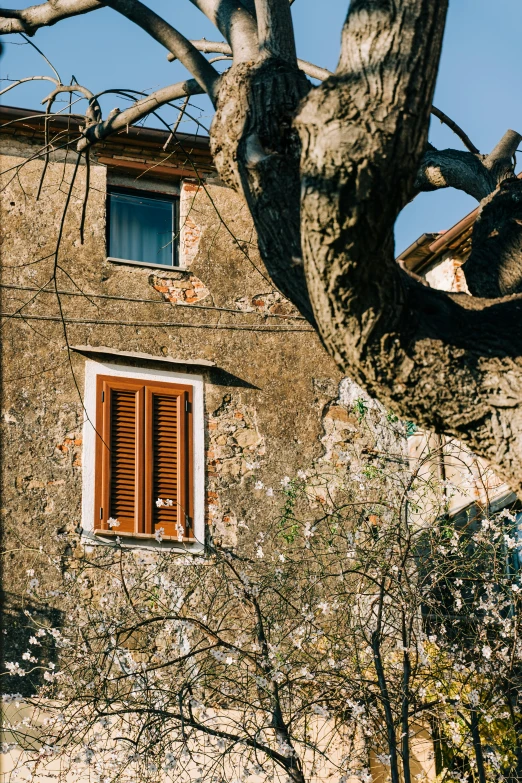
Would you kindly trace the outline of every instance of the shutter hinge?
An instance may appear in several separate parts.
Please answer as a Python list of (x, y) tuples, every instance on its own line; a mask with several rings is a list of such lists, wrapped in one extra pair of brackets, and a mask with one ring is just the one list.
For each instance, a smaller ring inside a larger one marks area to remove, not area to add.
[(100, 506), (99, 515), (100, 520), (104, 519), (103, 518), (103, 508), (101, 507)]
[(188, 412), (186, 413), (191, 412), (192, 408), (191, 403), (187, 398), (185, 401), (185, 411)]
[(101, 398), (102, 404), (105, 400), (105, 393), (106, 392), (102, 391)]

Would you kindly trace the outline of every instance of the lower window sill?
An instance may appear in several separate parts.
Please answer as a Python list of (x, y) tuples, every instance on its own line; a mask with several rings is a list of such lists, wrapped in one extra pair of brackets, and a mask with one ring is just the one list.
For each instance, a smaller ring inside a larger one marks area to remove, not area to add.
[(187, 266), (176, 265), (156, 264), (147, 262), (143, 262), (126, 259), (122, 259), (113, 257), (106, 257), (108, 262), (116, 264), (141, 267), (163, 271), (188, 271)]
[[(144, 541), (155, 542), (159, 543), (153, 534), (128, 532), (122, 531), (120, 532), (112, 530), (95, 529), (93, 532), (95, 536), (100, 536), (116, 538), (116, 537)], [(162, 537), (162, 541), (180, 543), (178, 544), (186, 543), (193, 544), (198, 543), (197, 539), (193, 537), (184, 537), (181, 539), (176, 536), (170, 536), (166, 535)]]

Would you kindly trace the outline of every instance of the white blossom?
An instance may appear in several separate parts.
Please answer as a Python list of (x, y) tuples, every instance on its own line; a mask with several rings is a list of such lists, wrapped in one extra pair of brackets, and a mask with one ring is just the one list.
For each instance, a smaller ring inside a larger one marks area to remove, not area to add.
[(163, 539), (165, 531), (163, 527), (161, 527), (155, 530), (154, 536), (157, 542), (161, 543)]
[(20, 676), (22, 677), (26, 675), (26, 671), (20, 667), (19, 662), (5, 662), (5, 667), (8, 671), (11, 676)]
[(114, 527), (118, 527), (120, 526), (120, 522), (117, 518), (109, 517), (110, 518), (106, 521), (110, 529)]
[(312, 712), (317, 715), (327, 718), (329, 717), (329, 714), (328, 710), (320, 705), (315, 704), (312, 708)]
[(477, 690), (472, 690), (469, 695), (469, 700), (471, 705), (476, 707), (479, 703), (479, 694)]

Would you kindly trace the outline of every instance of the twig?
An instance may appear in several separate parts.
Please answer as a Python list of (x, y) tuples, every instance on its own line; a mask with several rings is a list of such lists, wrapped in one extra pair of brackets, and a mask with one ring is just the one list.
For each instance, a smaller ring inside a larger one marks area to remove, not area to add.
[(431, 113), (439, 119), (441, 123), (445, 124), (458, 136), (469, 151), (475, 154), (480, 154), (479, 150), (471, 141), (465, 132), (452, 120), (443, 112), (434, 106), (432, 104)]
[(22, 33), (18, 33), (26, 42), (28, 44), (34, 48), (42, 57), (52, 70), (56, 76), (60, 84), (62, 83), (61, 78), (57, 70), (43, 52), (30, 40)]
[(171, 132), (168, 138), (163, 147), (164, 152), (166, 150), (171, 140), (176, 133), (186, 109), (190, 99), (190, 96), (187, 96), (184, 100), (179, 112), (178, 116), (174, 124)]

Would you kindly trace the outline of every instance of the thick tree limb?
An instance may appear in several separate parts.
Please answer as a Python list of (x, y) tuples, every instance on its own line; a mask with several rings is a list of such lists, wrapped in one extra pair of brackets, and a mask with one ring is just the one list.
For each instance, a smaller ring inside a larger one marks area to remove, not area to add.
[(480, 201), (486, 197), (496, 188), (498, 183), (492, 171), (485, 167), (482, 156), (463, 151), (448, 149), (439, 151), (429, 144), (415, 181), (415, 188), (419, 191), (431, 191), (441, 188), (452, 187), (467, 193)]
[(484, 160), (484, 164), (487, 169), (493, 172), (499, 182), (514, 173), (514, 156), (518, 146), (522, 138), (521, 134), (512, 130), (508, 130), (500, 141), (493, 150)]
[(216, 164), (222, 180), (244, 195), (255, 223), (260, 247), (267, 270), (275, 284), (298, 308), (310, 322), (314, 322), (301, 259), (301, 243), (299, 229), (299, 140), (291, 124), (298, 106), (310, 88), (310, 83), (298, 68), (283, 61), (271, 58), (253, 63), (234, 65), (222, 76), (216, 113), (211, 128), (211, 147)]
[(160, 43), (166, 47), (187, 69), (213, 101), (215, 100), (215, 90), (219, 77), (218, 73), (200, 52), (184, 36), (158, 15), (138, 0), (107, 0), (107, 5), (128, 18), (147, 32)]
[[(427, 429), (453, 435), (490, 461), (518, 492), (522, 493), (522, 297), (491, 301), (426, 288), (402, 273), (394, 260), (393, 227), (397, 214), (412, 196), (418, 167), (426, 144), (430, 108), (446, 11), (445, 4), (434, 0), (406, 0), (392, 7), (365, 0), (355, 0), (351, 5), (343, 33), (343, 49), (336, 75), (308, 95), (297, 121), (303, 148), (301, 160), (302, 182), (301, 235), (308, 287), (322, 338), (341, 368), (389, 407)], [(506, 161), (506, 148), (492, 156)]]
[(125, 110), (116, 114), (104, 121), (88, 127), (84, 130), (84, 139), (78, 143), (77, 149), (80, 153), (89, 146), (106, 137), (130, 126), (165, 104), (183, 97), (203, 93), (203, 89), (194, 78), (165, 87), (143, 98)]
[(495, 298), (513, 294), (522, 294), (522, 180), (515, 178), (502, 180), (498, 190), (483, 201), (473, 227), (471, 254), (462, 267), (470, 293), (475, 296)]
[(217, 28), (231, 46), (235, 63), (240, 63), (258, 59), (259, 49), (256, 21), (244, 6), (234, 0), (190, 0), (194, 5), (202, 11)]
[(47, 2), (20, 10), (0, 9), (0, 34), (24, 33), (31, 36), (41, 27), (53, 25), (63, 19), (93, 11), (104, 7), (104, 3), (97, 0), (54, 0), (54, 2)]
[(262, 57), (276, 57), (293, 65), (296, 61), (296, 49), (290, 7), (288, 0), (255, 0), (259, 42), (259, 51)]

